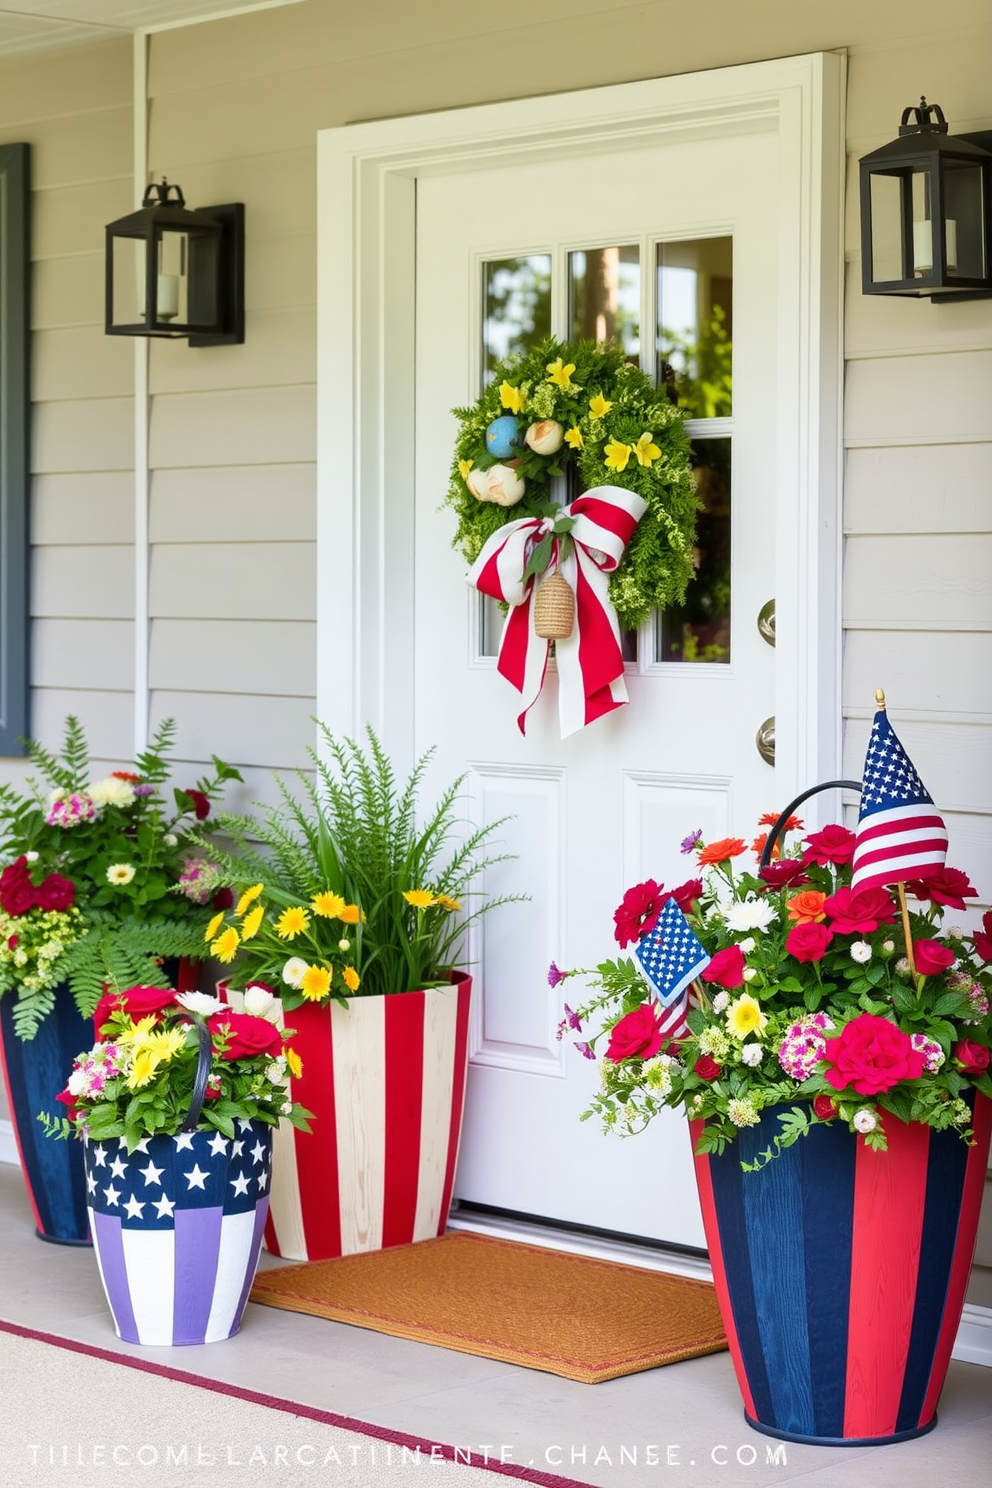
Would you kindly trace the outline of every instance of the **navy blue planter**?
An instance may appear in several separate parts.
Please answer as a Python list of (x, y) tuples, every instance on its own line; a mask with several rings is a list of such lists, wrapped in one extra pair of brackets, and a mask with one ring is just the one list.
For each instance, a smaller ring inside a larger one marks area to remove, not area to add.
[(34, 1039), (22, 1042), (13, 1027), (14, 992), (0, 998), (0, 1045), (11, 1116), (22, 1167), (39, 1237), (55, 1243), (82, 1245), (90, 1244), (82, 1144), (75, 1140), (58, 1141), (47, 1137), (37, 1118), (38, 1112), (62, 1112), (55, 1098), (64, 1088), (76, 1055), (94, 1044), (93, 1021), (80, 1015), (66, 985), (56, 987), (55, 1009), (41, 1024)]
[(992, 1102), (978, 1095), (974, 1108), (975, 1146), (968, 1147), (957, 1133), (885, 1118), (888, 1152), (874, 1152), (839, 1123), (820, 1125), (757, 1172), (743, 1172), (740, 1161), (753, 1161), (780, 1129), (774, 1107), (719, 1157), (696, 1157), (696, 1173), (714, 1280), (749, 1425), (771, 1436), (825, 1446), (883, 1444), (907, 1439), (931, 1431), (960, 1318), (973, 1257), (992, 1128)]

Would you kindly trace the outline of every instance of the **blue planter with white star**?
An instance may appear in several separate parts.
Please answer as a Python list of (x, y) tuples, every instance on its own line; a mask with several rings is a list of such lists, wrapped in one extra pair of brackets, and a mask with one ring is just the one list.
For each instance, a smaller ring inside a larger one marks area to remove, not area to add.
[(237, 1121), (234, 1140), (210, 1129), (147, 1137), (131, 1155), (122, 1141), (85, 1141), (86, 1187), (92, 1237), (103, 1284), (119, 1338), (140, 1345), (176, 1346), (221, 1341), (239, 1330), (258, 1261), (269, 1204), (273, 1128), (258, 1121)]

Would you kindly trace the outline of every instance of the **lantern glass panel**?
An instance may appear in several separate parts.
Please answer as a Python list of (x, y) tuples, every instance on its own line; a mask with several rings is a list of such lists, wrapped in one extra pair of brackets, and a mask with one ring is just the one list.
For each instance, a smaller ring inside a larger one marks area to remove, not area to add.
[(988, 249), (985, 230), (984, 172), (981, 164), (947, 161), (944, 168), (943, 183), (945, 210), (947, 270), (949, 276), (968, 278), (985, 278), (988, 274)]
[(143, 239), (112, 237), (113, 264), (113, 283), (112, 326), (131, 326), (143, 324), (145, 315), (146, 243)]
[(871, 234), (871, 280), (877, 284), (903, 279), (906, 259), (903, 226), (903, 190), (904, 178), (902, 173), (874, 173), (870, 175)]
[(931, 179), (929, 168), (912, 170), (910, 181), (910, 192), (912, 208), (912, 272), (915, 278), (919, 278), (932, 274), (934, 269), (934, 254)]
[(162, 233), (157, 245), (157, 281), (156, 316), (157, 322), (168, 324), (174, 321), (185, 325), (188, 321), (187, 299), (189, 254), (188, 235), (184, 232), (166, 231)]

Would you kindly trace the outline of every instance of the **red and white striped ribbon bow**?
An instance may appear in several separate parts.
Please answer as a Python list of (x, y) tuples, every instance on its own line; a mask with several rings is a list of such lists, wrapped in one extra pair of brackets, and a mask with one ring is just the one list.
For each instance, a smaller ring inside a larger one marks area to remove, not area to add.
[[(571, 637), (556, 641), (561, 737), (566, 737), (628, 701), (617, 617), (609, 598), (609, 575), (617, 566), (647, 504), (634, 492), (607, 484), (583, 494), (557, 514), (573, 518), (571, 552), (562, 559), (559, 541), (555, 538), (548, 575), (557, 568), (576, 594), (576, 615)], [(540, 694), (546, 673), (550, 642), (535, 634), (532, 613), (539, 579), (523, 575), (532, 550), (553, 527), (553, 519), (533, 517), (506, 523), (488, 540), (470, 572), (468, 581), (483, 593), (510, 605), (500, 645), (498, 670), (522, 695), (524, 704), (517, 721), (523, 734), (528, 711)]]

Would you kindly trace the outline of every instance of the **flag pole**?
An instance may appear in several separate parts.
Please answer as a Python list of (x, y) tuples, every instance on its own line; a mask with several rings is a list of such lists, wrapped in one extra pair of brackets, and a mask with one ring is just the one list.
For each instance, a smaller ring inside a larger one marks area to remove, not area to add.
[[(911, 973), (915, 979), (917, 974), (914, 959), (912, 935), (904, 883), (900, 881), (895, 885), (899, 904), (904, 935), (906, 954)], [(880, 688), (876, 688), (875, 693), (876, 710), (884, 713), (886, 709), (885, 692)]]
[(694, 978), (691, 984), (696, 994), (699, 1008), (705, 1012), (711, 1011), (709, 999), (705, 991), (699, 978)]

